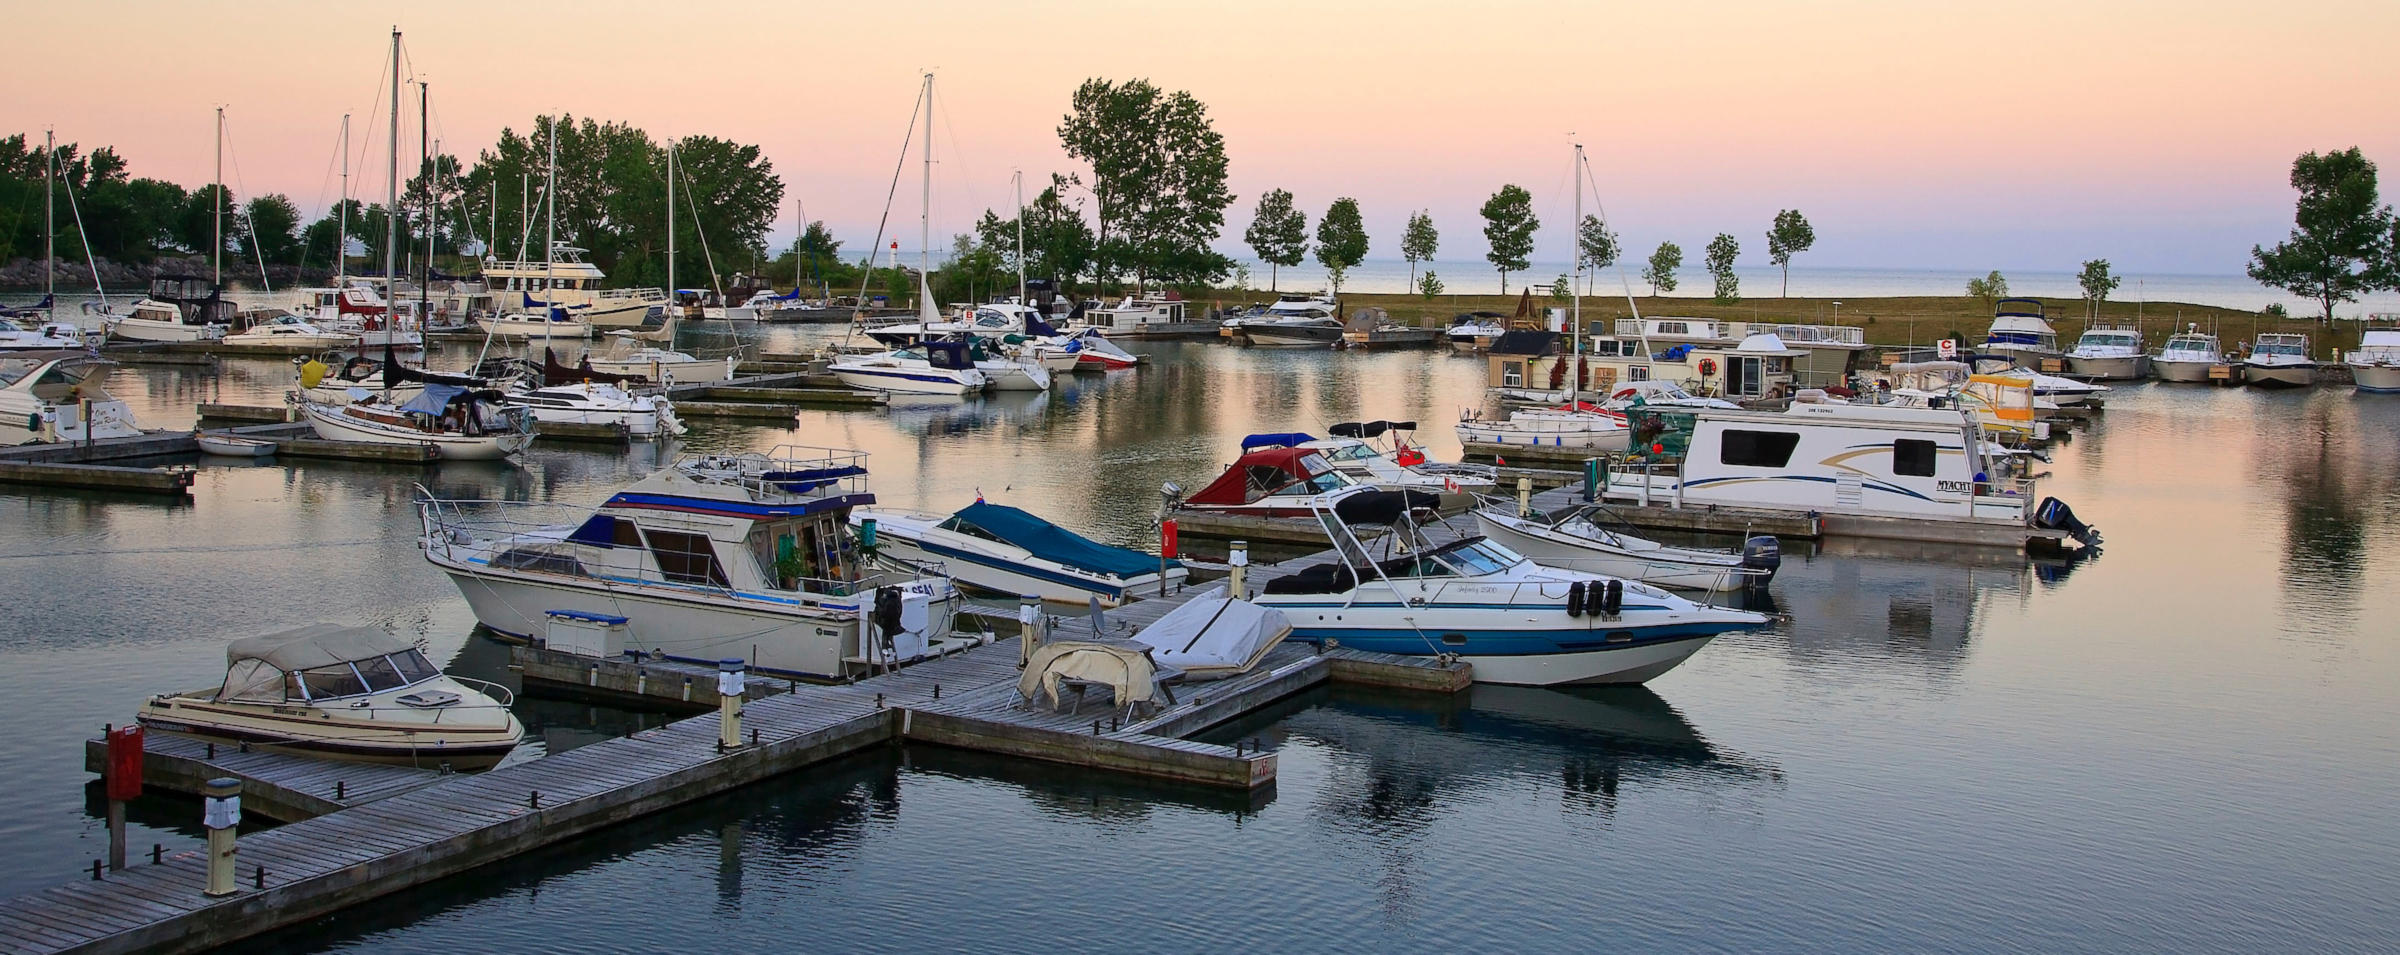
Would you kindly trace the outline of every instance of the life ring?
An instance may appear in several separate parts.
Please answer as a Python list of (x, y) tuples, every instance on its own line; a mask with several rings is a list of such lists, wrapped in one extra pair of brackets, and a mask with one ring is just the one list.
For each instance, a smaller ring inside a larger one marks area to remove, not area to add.
[(1714, 375), (1717, 371), (1717, 365), (1713, 359), (1704, 358), (1699, 362), (1698, 367), (1699, 371), (1703, 376)]

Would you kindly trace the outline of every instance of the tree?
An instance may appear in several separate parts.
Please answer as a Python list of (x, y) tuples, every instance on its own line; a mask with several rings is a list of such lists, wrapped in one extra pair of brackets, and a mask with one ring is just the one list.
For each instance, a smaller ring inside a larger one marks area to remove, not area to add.
[(1420, 262), (1430, 263), (1438, 250), (1439, 237), (1428, 210), (1411, 215), (1405, 229), (1401, 244), (1401, 250), (1411, 269), (1411, 286), (1417, 285), (1415, 266)]
[(1587, 295), (1592, 281), (1591, 274), (1614, 265), (1621, 253), (1618, 235), (1606, 227), (1604, 222), (1596, 215), (1586, 214), (1577, 231), (1577, 248), (1583, 265), (1590, 271), (1587, 275)]
[(1562, 272), (1551, 285), (1550, 297), (1555, 301), (1563, 304), (1571, 302), (1574, 297), (1573, 283), (1570, 275)]
[(1429, 301), (1439, 295), (1446, 289), (1433, 270), (1428, 269), (1418, 280), (1416, 286), (1425, 299)]
[(222, 239), (224, 249), (239, 251), (232, 246), (238, 226), (236, 219), (238, 209), (229, 191), (223, 186), (212, 184), (191, 192), (175, 228), (175, 239), (182, 247), (205, 257), (213, 257), (212, 242)]
[(1768, 235), (1768, 247), (1771, 260), (1782, 270), (1782, 283), (1781, 296), (1788, 297), (1788, 276), (1791, 257), (1812, 247), (1815, 237), (1813, 228), (1798, 210), (1783, 210), (1776, 215)]
[(2100, 304), (2121, 284), (2121, 278), (2111, 274), (2109, 262), (2103, 258), (2084, 262), (2078, 280), (2087, 302), (2088, 313), (2096, 318)]
[(2247, 274), (2259, 283), (2319, 302), (2324, 320), (2331, 322), (2334, 306), (2376, 289), (2400, 287), (2400, 266), (2392, 262), (2397, 242), (2393, 209), (2379, 201), (2376, 166), (2354, 147), (2321, 155), (2313, 151), (2296, 158), (2289, 178), (2299, 195), (2291, 237), (2270, 249), (2254, 246)]
[(1078, 182), (1072, 177), (1053, 174), (1052, 185), (1037, 196), (1026, 212), (1026, 250), (1029, 272), (1058, 281), (1060, 290), (1072, 290), (1080, 278), (1093, 268), (1097, 245), (1093, 231), (1077, 205), (1069, 205), (1064, 197), (1068, 189)]
[(1996, 269), (1982, 279), (1971, 279), (1967, 282), (1966, 289), (1968, 295), (1983, 300), (1987, 313), (1996, 310), (1996, 301), (2009, 295), (2008, 281)]
[(1540, 224), (1533, 211), (1530, 193), (1518, 185), (1506, 184), (1483, 205), (1481, 213), (1486, 222), (1484, 234), (1490, 247), (1485, 258), (1500, 271), (1502, 295), (1506, 293), (1507, 272), (1524, 270), (1530, 267), (1529, 258), (1534, 246), (1533, 237)]
[(300, 260), (301, 245), (298, 234), (301, 217), (298, 208), (283, 194), (269, 194), (252, 200), (244, 209), (242, 234), (239, 238), (243, 258), (275, 264), (297, 264)]
[(1118, 264), (1132, 266), (1140, 283), (1154, 277), (1170, 281), (1211, 282), (1222, 279), (1232, 262), (1209, 248), (1223, 226), (1223, 211), (1236, 197), (1226, 189), (1227, 162), (1222, 135), (1214, 130), (1204, 106), (1187, 92), (1164, 93), (1144, 79), (1118, 83), (1091, 78), (1079, 87), (1057, 132), (1068, 155), (1091, 165), (1091, 188), (1097, 201), (1099, 271), (1104, 282)]
[(1369, 240), (1356, 199), (1336, 198), (1320, 222), (1316, 231), (1318, 261), (1326, 267), (1333, 292), (1339, 293), (1346, 271), (1362, 262), (1369, 249)]
[(1662, 243), (1648, 259), (1641, 276), (1652, 287), (1652, 296), (1674, 291), (1677, 286), (1676, 273), (1682, 263), (1682, 249), (1671, 241)]
[(1299, 265), (1306, 254), (1307, 240), (1305, 214), (1294, 207), (1292, 193), (1276, 188), (1262, 195), (1254, 211), (1253, 220), (1245, 234), (1245, 241), (1259, 258), (1270, 265), (1271, 291), (1279, 290), (1279, 268)]
[(336, 235), (343, 227), (345, 206), (347, 210), (347, 236), (352, 240), (362, 240), (365, 235), (365, 206), (355, 198), (338, 203), (305, 229), (302, 235), (302, 261), (326, 267), (337, 267), (336, 255), (341, 254), (342, 246), (337, 245)]
[(1720, 233), (1710, 242), (1705, 251), (1706, 268), (1713, 278), (1713, 300), (1721, 305), (1739, 301), (1738, 278), (1734, 273), (1733, 266), (1739, 252), (1738, 242), (1730, 234)]

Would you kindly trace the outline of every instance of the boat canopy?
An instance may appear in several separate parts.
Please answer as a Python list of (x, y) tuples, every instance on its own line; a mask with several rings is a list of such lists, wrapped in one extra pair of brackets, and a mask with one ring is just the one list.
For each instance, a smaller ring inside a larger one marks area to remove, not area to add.
[(418, 396), (401, 406), (399, 410), (439, 416), (453, 400), (466, 393), (467, 389), (452, 385), (427, 382)]
[(217, 699), (262, 702), (327, 699), (406, 686), (441, 675), (414, 645), (377, 629), (318, 624), (291, 630), (233, 641), (227, 648), (228, 670)]
[(1034, 557), (1075, 568), (1126, 578), (1157, 572), (1163, 567), (1181, 566), (1179, 561), (1169, 560), (1162, 565), (1156, 555), (1097, 543), (1022, 510), (979, 501), (959, 510), (943, 526), (947, 529), (967, 531), (970, 527), (1006, 543), (1025, 549)]
[[(1241, 447), (1245, 452), (1282, 447), (1293, 447), (1316, 440), (1311, 434), (1293, 432), (1291, 433), (1265, 433), (1248, 435), (1241, 441)], [(1341, 434), (1337, 427), (1335, 434)]]
[(1311, 449), (1279, 448), (1244, 454), (1216, 480), (1188, 499), (1189, 503), (1205, 505), (1237, 505), (1250, 503), (1294, 485), (1326, 478), (1329, 484), (1316, 490), (1328, 492), (1347, 485), (1317, 451)]
[(1368, 422), (1349, 422), (1333, 424), (1328, 430), (1332, 436), (1366, 439), (1372, 439), (1390, 431), (1415, 431), (1417, 426), (1415, 421), (1391, 421), (1380, 420)]
[(384, 656), (414, 649), (414, 645), (375, 628), (347, 627), (331, 624), (317, 624), (291, 630), (233, 641), (227, 648), (228, 665), (237, 664), (245, 660), (260, 660), (281, 670), (295, 671)]
[(1152, 648), (1152, 660), (1182, 670), (1192, 681), (1235, 676), (1255, 668), (1263, 656), (1291, 632), (1291, 623), (1281, 610), (1227, 597), (1222, 584), (1202, 596), (1186, 602), (1130, 638)]

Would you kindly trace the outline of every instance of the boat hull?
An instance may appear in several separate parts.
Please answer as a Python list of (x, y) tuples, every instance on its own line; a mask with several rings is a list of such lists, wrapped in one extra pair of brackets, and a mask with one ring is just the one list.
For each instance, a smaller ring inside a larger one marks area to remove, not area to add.
[(2070, 355), (2067, 360), (2070, 375), (2074, 377), (2101, 380), (2128, 380), (2146, 377), (2148, 360), (2146, 356), (2079, 357)]
[(2372, 393), (2400, 393), (2400, 365), (2371, 365), (2351, 364), (2350, 368), (2357, 390)]
[(592, 325), (580, 320), (567, 322), (525, 321), (506, 319), (480, 319), (477, 324), (494, 337), (517, 339), (565, 339), (572, 340), (589, 339)]
[(831, 370), (844, 384), (854, 388), (910, 394), (960, 396), (980, 392), (984, 386), (981, 381), (970, 381), (938, 373), (904, 369), (846, 368), (837, 366)]
[(232, 746), (246, 745), (254, 749), (349, 762), (420, 767), (430, 769), (446, 763), (454, 770), (470, 772), (492, 768), (517, 747), (519, 741), (514, 739), (504, 743), (464, 743), (453, 746), (441, 741), (411, 745), (405, 742), (388, 743), (294, 737), (247, 730), (237, 727), (181, 723), (142, 716), (136, 719), (149, 731)]
[(1729, 591), (1742, 589), (1754, 575), (1747, 572), (1736, 555), (1726, 555), (1722, 561), (1681, 560), (1672, 552), (1661, 554), (1639, 554), (1612, 548), (1602, 543), (1574, 538), (1543, 528), (1528, 528), (1478, 512), (1475, 516), (1482, 532), (1488, 537), (1544, 566), (1640, 581), (1655, 586), (1692, 590)]
[(1508, 427), (1506, 422), (1463, 422), (1455, 429), (1462, 443), (1575, 448), (1608, 451), (1624, 451), (1629, 445), (1630, 431), (1622, 427), (1581, 431), (1551, 431), (1529, 430)]
[(654, 382), (687, 382), (729, 380), (733, 377), (728, 363), (705, 359), (687, 362), (677, 361), (616, 361), (591, 357), (588, 362), (593, 371), (604, 374), (640, 376)]
[(534, 434), (523, 433), (469, 436), (407, 431), (382, 427), (303, 403), (302, 410), (319, 437), (326, 440), (402, 445), (434, 445), (443, 460), (497, 460), (521, 452), (533, 442)]
[(2274, 388), (2287, 387), (2308, 387), (2314, 385), (2317, 368), (2313, 365), (2272, 365), (2244, 364), (2243, 369), (2244, 382), (2254, 386)]
[(2208, 383), (2210, 369), (2224, 363), (2219, 362), (2169, 360), (2155, 360), (2150, 364), (2155, 375), (2160, 381), (2191, 383)]
[(226, 327), (222, 325), (193, 325), (176, 322), (161, 322), (136, 319), (120, 319), (106, 323), (106, 331), (111, 337), (131, 341), (156, 342), (191, 342), (222, 339)]
[(1340, 326), (1316, 326), (1290, 327), (1268, 324), (1245, 326), (1244, 335), (1252, 345), (1262, 347), (1327, 347), (1342, 340), (1343, 330)]
[[(473, 572), (445, 564), (443, 568), (464, 595), (479, 622), (496, 632), (531, 642), (546, 633), (547, 611), (566, 610), (627, 618), (629, 645), (675, 657), (704, 660), (735, 658), (748, 660), (755, 669), (811, 677), (840, 678), (849, 672), (845, 657), (857, 656), (857, 619), (855, 614), (778, 612), (646, 594), (630, 587), (604, 589), (571, 586), (485, 572)], [(947, 620), (936, 621), (936, 632), (947, 633)], [(947, 613), (948, 604), (936, 603), (937, 614)]]
[(204, 434), (195, 435), (195, 443), (204, 454), (231, 457), (261, 457), (274, 454), (278, 447), (273, 441)]
[[(1458, 657), (1472, 665), (1474, 682), (1526, 686), (1620, 685), (1644, 683), (1677, 667), (1719, 634), (1701, 633), (1626, 643), (1620, 646), (1547, 653), (1458, 653)], [(1325, 629), (1297, 625), (1291, 639), (1320, 644), (1330, 638), (1346, 648), (1408, 656), (1431, 656), (1439, 643), (1428, 643), (1439, 629), (1428, 627), (1425, 636), (1413, 628), (1389, 630)], [(1510, 642), (1566, 636), (1577, 631), (1498, 635)], [(1470, 645), (1483, 635), (1470, 634)]]
[[(1103, 578), (1071, 572), (1060, 565), (1045, 563), (1011, 566), (1000, 556), (933, 544), (895, 534), (888, 524), (879, 536), (883, 546), (893, 557), (916, 562), (940, 562), (956, 584), (1008, 596), (1037, 595), (1047, 602), (1083, 605), (1097, 597), (1103, 607), (1114, 608), (1133, 598), (1159, 594), (1159, 575), (1154, 573), (1127, 578)], [(1180, 588), (1189, 571), (1176, 566), (1167, 572), (1168, 589)]]

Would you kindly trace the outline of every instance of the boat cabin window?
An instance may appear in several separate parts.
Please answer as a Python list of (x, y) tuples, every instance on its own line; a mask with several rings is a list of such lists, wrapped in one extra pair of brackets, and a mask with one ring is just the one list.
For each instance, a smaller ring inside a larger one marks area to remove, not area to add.
[(652, 553), (663, 575), (671, 582), (729, 588), (730, 584), (717, 558), (710, 540), (704, 535), (662, 530), (653, 528), (645, 532)]
[(298, 675), (306, 690), (308, 699), (317, 700), (368, 693), (366, 684), (348, 663), (300, 671)]
[(1935, 473), (1937, 454), (1937, 447), (1935, 441), (1914, 439), (1899, 439), (1894, 441), (1893, 474), (1900, 476), (1933, 477)]
[(1505, 570), (1516, 563), (1511, 554), (1487, 541), (1475, 540), (1436, 553), (1438, 558), (1464, 575), (1475, 576), (1497, 573)]
[(1766, 432), (1728, 429), (1721, 436), (1720, 463), (1731, 466), (1781, 468), (1787, 465), (1799, 439), (1797, 432)]
[(404, 686), (409, 682), (388, 658), (379, 656), (371, 659), (354, 661), (353, 665), (364, 681), (370, 692), (379, 692)]
[(421, 650), (411, 649), (403, 653), (393, 655), (389, 658), (397, 668), (406, 683), (411, 684), (439, 676), (441, 672), (424, 655)]
[(544, 545), (510, 548), (493, 557), (490, 562), (491, 566), (503, 569), (513, 569), (581, 576), (586, 575), (578, 560), (570, 553), (561, 552)]

